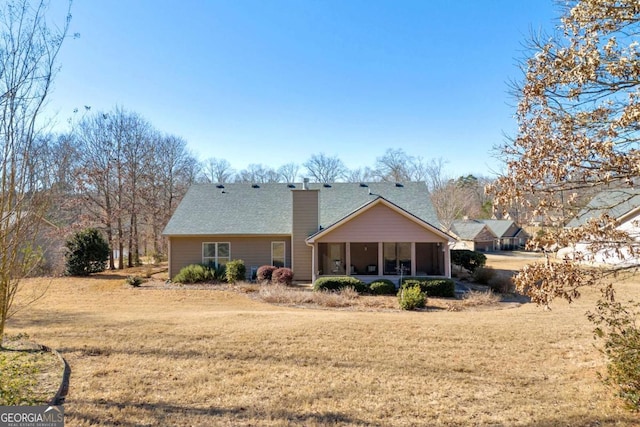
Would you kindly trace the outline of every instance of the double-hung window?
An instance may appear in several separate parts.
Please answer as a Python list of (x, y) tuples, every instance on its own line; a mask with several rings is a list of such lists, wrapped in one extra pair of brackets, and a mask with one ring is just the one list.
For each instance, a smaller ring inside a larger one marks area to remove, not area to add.
[(202, 260), (203, 264), (217, 267), (221, 265), (226, 265), (226, 263), (230, 261), (230, 243), (226, 242), (205, 242), (202, 246)]

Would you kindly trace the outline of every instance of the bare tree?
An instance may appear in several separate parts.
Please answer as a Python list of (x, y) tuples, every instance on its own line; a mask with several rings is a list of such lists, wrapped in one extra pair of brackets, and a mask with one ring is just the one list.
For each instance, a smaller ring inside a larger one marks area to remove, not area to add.
[(247, 168), (238, 172), (235, 178), (235, 182), (260, 183), (265, 183), (280, 182), (281, 178), (279, 174), (274, 170), (261, 164), (249, 164)]
[(451, 178), (447, 176), (444, 169), (446, 162), (443, 158), (438, 158), (436, 159), (432, 159), (424, 166), (425, 172), (425, 180), (427, 184), (429, 191), (433, 191), (446, 185)]
[(278, 168), (277, 172), (280, 176), (281, 181), (288, 183), (294, 183), (298, 177), (298, 173), (300, 168), (298, 164), (292, 163), (287, 163)]
[(405, 153), (403, 149), (387, 149), (384, 155), (376, 159), (376, 163), (374, 168), (374, 172), (379, 179), (383, 181), (398, 182), (404, 182), (411, 181), (411, 165), (413, 161), (413, 158)]
[(344, 175), (347, 169), (343, 162), (336, 156), (330, 157), (322, 153), (318, 154), (313, 154), (303, 165), (307, 170), (310, 175), (316, 182), (325, 183), (335, 182), (344, 177)]
[(378, 181), (379, 179), (369, 167), (363, 167), (365, 168), (360, 168), (348, 170), (344, 173), (344, 178), (346, 182), (363, 182)]
[(29, 175), (33, 148), (38, 135), (37, 122), (55, 74), (56, 58), (67, 32), (70, 16), (68, 12), (64, 26), (54, 30), (45, 22), (46, 2), (37, 2), (33, 5), (27, 0), (4, 1), (0, 8), (0, 150), (2, 154), (0, 161), (0, 346), (2, 342), (6, 320), (16, 310), (15, 299), (22, 278), (28, 275), (38, 260), (37, 239), (39, 227), (47, 208), (46, 195), (41, 191), (39, 183), (33, 181)]
[[(77, 171), (76, 186), (83, 205), (83, 222), (98, 223), (106, 235), (109, 245), (112, 249), (115, 241), (113, 225), (116, 217), (116, 208), (112, 191), (114, 185), (115, 167), (113, 160), (115, 158), (114, 149), (108, 130), (108, 125), (107, 121), (109, 117), (106, 113), (97, 113), (83, 118), (75, 130), (75, 135), (78, 151), (81, 155), (80, 160), (80, 166)], [(115, 269), (115, 263), (112, 251), (109, 260), (109, 269)]]
[(150, 238), (152, 242), (154, 255), (166, 254), (165, 242), (161, 235), (162, 229), (169, 219), (190, 185), (194, 183), (198, 167), (198, 162), (192, 154), (186, 149), (186, 141), (181, 138), (171, 135), (163, 135), (156, 132), (152, 138), (150, 157), (145, 174), (145, 187), (141, 193), (145, 201), (145, 218), (150, 230)]
[(128, 113), (122, 110), (117, 110), (122, 116), (122, 123), (125, 128), (125, 141), (123, 147), (125, 186), (125, 215), (129, 216), (128, 242), (128, 267), (140, 264), (140, 239), (139, 226), (144, 207), (139, 193), (144, 189), (144, 181), (147, 171), (145, 167), (150, 161), (149, 155), (152, 150), (148, 149), (154, 141), (153, 136), (153, 131), (150, 124), (136, 113)]
[(212, 158), (207, 158), (202, 164), (202, 171), (206, 182), (215, 183), (225, 183), (230, 181), (234, 175), (235, 172), (228, 161), (224, 159)]
[(454, 221), (466, 217), (472, 218), (478, 216), (479, 208), (478, 204), (474, 197), (473, 189), (462, 184), (460, 180), (448, 179), (444, 185), (434, 189), (430, 193), (430, 198), (436, 212), (444, 229), (449, 231)]

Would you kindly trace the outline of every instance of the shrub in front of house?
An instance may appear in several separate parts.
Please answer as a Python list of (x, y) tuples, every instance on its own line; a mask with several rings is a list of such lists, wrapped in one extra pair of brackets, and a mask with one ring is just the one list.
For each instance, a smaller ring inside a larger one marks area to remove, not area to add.
[(185, 284), (190, 284), (214, 280), (216, 279), (216, 272), (215, 268), (199, 264), (192, 264), (182, 268), (179, 272), (172, 280), (173, 282)]
[(379, 279), (369, 284), (369, 290), (372, 294), (377, 295), (392, 295), (396, 294), (396, 287), (394, 283), (390, 280), (386, 279)]
[(483, 253), (475, 251), (467, 250), (450, 250), (451, 258), (451, 263), (458, 265), (470, 272), (473, 273), (477, 268), (482, 267), (486, 264), (486, 257)]
[(504, 294), (513, 293), (515, 290), (515, 285), (511, 276), (500, 275), (498, 274), (487, 282), (489, 286), (493, 292), (498, 293)]
[(367, 292), (368, 288), (367, 285), (362, 281), (354, 277), (344, 276), (331, 276), (329, 277), (323, 277), (316, 279), (313, 287), (314, 291), (336, 291), (344, 288), (351, 287), (359, 293)]
[(125, 282), (127, 284), (133, 287), (140, 287), (143, 282), (143, 281), (142, 277), (130, 275), (126, 277)]
[(238, 281), (243, 281), (246, 277), (246, 268), (243, 260), (233, 260), (226, 263), (226, 281), (229, 283), (234, 283)]
[(272, 279), (272, 275), (273, 273), (277, 268), (277, 267), (270, 265), (263, 265), (258, 268), (256, 276), (257, 281), (263, 283), (270, 283)]
[(282, 267), (273, 271), (272, 276), (271, 282), (275, 284), (285, 285), (290, 286), (293, 281), (293, 272), (290, 268)]
[(407, 277), (402, 279), (401, 288), (411, 287), (416, 285), (420, 287), (421, 291), (430, 297), (436, 297), (451, 298), (455, 297), (455, 282), (451, 279), (445, 278), (411, 277)]
[(475, 270), (473, 274), (473, 281), (480, 284), (488, 285), (491, 280), (493, 280), (496, 274), (495, 270), (491, 267), (480, 267)]
[(423, 308), (426, 304), (426, 297), (418, 284), (406, 287), (401, 287), (397, 295), (399, 303), (401, 309), (406, 310), (414, 310), (418, 308)]

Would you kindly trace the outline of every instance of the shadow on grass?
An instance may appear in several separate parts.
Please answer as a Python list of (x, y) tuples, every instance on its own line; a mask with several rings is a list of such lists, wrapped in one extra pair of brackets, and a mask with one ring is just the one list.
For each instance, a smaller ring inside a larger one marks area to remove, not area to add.
[(605, 416), (600, 417), (594, 416), (580, 416), (576, 415), (568, 417), (558, 414), (548, 417), (550, 418), (533, 421), (527, 424), (523, 424), (523, 427), (551, 427), (566, 426), (585, 427), (608, 426), (638, 426), (638, 416), (630, 413), (627, 415), (622, 415), (617, 417)]
[[(95, 400), (73, 400), (70, 407), (66, 413), (66, 419), (74, 424), (134, 426), (147, 425), (205, 425), (232, 424), (254, 425), (262, 420), (274, 421), (287, 425), (355, 425), (382, 426), (382, 424), (376, 424), (336, 412), (303, 413), (287, 410), (266, 411), (260, 408), (254, 408), (246, 406), (239, 406), (228, 408), (182, 406), (169, 403), (138, 403), (116, 402), (103, 399)], [(95, 408), (89, 412), (74, 409), (75, 404)], [(114, 412), (119, 416), (113, 417)]]
[[(353, 417), (343, 413), (327, 411), (317, 413), (299, 412), (292, 410), (277, 409), (269, 411), (257, 407), (239, 406), (227, 408), (183, 406), (169, 403), (137, 403), (115, 402), (104, 399), (95, 400), (73, 400), (66, 412), (67, 421), (74, 424), (91, 425), (116, 425), (130, 427), (145, 425), (259, 425), (268, 420), (268, 424), (287, 425), (338, 425), (373, 426), (392, 425), (394, 422), (382, 423)], [(527, 423), (519, 424), (525, 427), (588, 426), (619, 425), (638, 425), (634, 414), (628, 414), (615, 417), (605, 416), (584, 416), (574, 415), (567, 417), (560, 414), (554, 414), (544, 419), (531, 420)], [(465, 426), (470, 424), (464, 423), (447, 423), (448, 426)], [(78, 404), (81, 408), (75, 409)]]
[(80, 312), (58, 311), (47, 309), (36, 309), (28, 307), (29, 317), (25, 316), (17, 315), (7, 320), (7, 326), (17, 330), (21, 330), (34, 327), (42, 327), (46, 328), (63, 325), (67, 326), (78, 323), (87, 323), (95, 320), (95, 316), (87, 312)]

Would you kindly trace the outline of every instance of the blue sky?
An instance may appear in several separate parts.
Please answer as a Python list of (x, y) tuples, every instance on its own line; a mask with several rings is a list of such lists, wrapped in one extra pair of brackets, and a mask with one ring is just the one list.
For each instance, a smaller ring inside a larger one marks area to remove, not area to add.
[[(389, 148), (401, 148), (410, 155), (445, 159), (449, 175), (488, 175), (502, 167), (490, 149), (515, 131), (513, 100), (508, 93), (508, 81), (521, 78), (516, 59), (523, 57), (522, 43), (531, 32), (551, 29), (558, 13), (552, 0), (388, 0), (233, 0), (217, 1), (173, 0), (75, 0), (72, 12), (71, 33), (80, 32), (80, 38), (67, 40), (59, 57), (61, 67), (48, 103), (47, 114), (54, 114), (61, 130), (76, 107), (91, 106), (93, 111), (107, 111), (118, 105), (142, 115), (159, 130), (183, 137), (198, 158), (216, 157), (226, 159), (238, 170), (253, 162), (275, 167), (290, 162), (302, 163), (316, 152), (339, 157), (351, 168), (370, 166)], [(51, 14), (63, 14), (62, 0), (52, 0)]]

